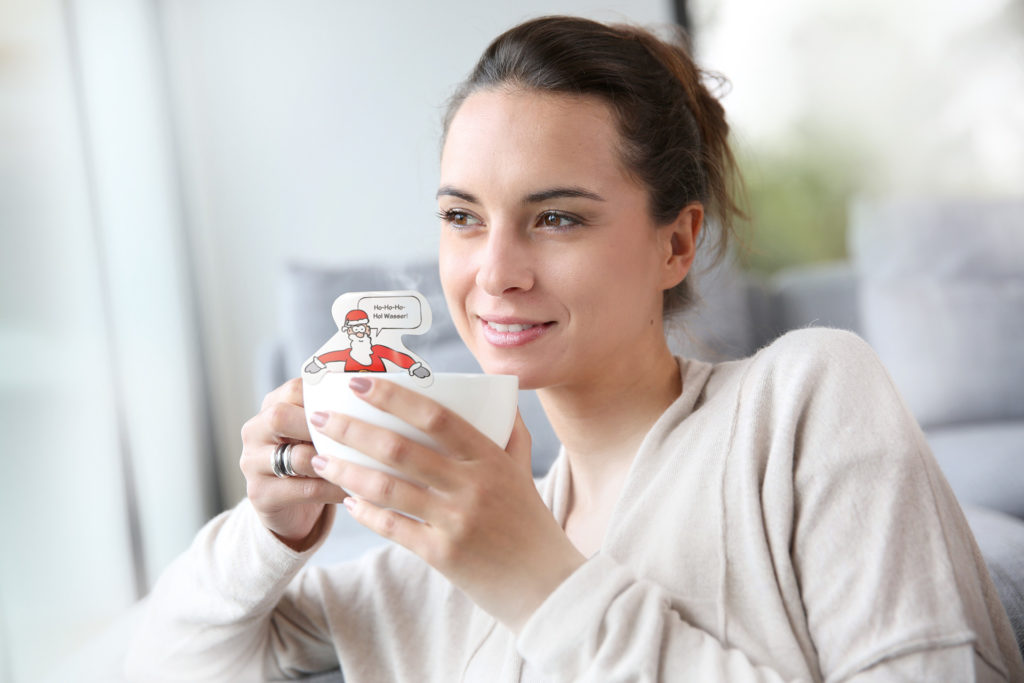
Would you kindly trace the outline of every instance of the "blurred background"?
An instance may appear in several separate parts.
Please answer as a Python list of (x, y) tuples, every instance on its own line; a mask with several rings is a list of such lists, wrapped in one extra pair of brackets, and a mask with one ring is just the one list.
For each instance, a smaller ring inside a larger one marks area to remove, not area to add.
[(0, 476), (0, 681), (91, 680), (83, 660), (141, 595), (206, 520), (245, 495), (237, 465), (241, 425), (259, 408), (255, 373), (261, 350), (279, 330), (278, 280), (288, 263), (332, 265), (400, 264), (433, 257), (436, 247), (435, 203), (441, 113), (446, 99), (492, 37), (521, 20), (542, 14), (565, 13), (651, 25), (683, 24), (690, 30), (699, 62), (730, 80), (724, 99), (748, 186), (752, 230), (741, 263), (755, 273), (845, 258), (847, 207), (855, 197), (892, 195), (974, 197), (1019, 195), (1024, 184), (1024, 3), (1019, 0), (835, 0), (532, 1), (400, 3), (359, 3), (336, 0), (0, 0)]

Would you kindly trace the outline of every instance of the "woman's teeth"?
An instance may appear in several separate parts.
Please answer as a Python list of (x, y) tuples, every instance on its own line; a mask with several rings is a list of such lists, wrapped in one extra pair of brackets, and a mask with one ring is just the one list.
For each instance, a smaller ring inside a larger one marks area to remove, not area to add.
[(532, 324), (501, 324), (488, 321), (487, 324), (490, 328), (500, 332), (520, 332), (536, 326)]

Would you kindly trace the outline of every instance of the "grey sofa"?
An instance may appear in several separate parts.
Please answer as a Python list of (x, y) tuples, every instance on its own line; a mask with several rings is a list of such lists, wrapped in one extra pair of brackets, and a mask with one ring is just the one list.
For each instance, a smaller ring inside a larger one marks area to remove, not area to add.
[[(850, 261), (790, 269), (765, 279), (740, 272), (731, 260), (697, 273), (702, 305), (668, 327), (669, 341), (675, 352), (708, 360), (724, 360), (748, 355), (787, 330), (812, 325), (853, 329), (873, 345), (923, 427), (935, 455), (962, 504), (1024, 651), (1024, 344), (1024, 201), (946, 202), (904, 200), (856, 204), (851, 211)], [(337, 330), (329, 313), (332, 300), (344, 291), (416, 289), (427, 295), (435, 315), (431, 333), (406, 341), (438, 371), (479, 371), (477, 364), (458, 339), (447, 313), (433, 261), (394, 268), (327, 269), (293, 264), (282, 278), (280, 336), (267, 347), (257, 384), (263, 393), (296, 373), (310, 352)], [(313, 562), (328, 563), (351, 558), (382, 541), (341, 514), (334, 531)], [(521, 410), (534, 438), (534, 472), (543, 475), (558, 451), (558, 443), (532, 391), (521, 393)], [(322, 680), (341, 680), (336, 673)]]

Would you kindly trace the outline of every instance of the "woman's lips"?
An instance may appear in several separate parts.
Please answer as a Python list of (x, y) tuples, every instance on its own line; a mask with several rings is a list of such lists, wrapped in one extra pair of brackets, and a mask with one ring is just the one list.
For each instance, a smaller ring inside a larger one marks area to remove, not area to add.
[(505, 318), (499, 318), (488, 320), (483, 318), (479, 318), (484, 338), (492, 345), (502, 347), (515, 347), (529, 343), (545, 335), (554, 324), (554, 322), (536, 323)]

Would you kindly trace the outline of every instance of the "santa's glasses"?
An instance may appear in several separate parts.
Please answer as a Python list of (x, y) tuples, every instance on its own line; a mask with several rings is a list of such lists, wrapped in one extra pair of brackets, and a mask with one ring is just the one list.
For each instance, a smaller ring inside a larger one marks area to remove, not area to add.
[(357, 335), (369, 333), (369, 329), (368, 325), (362, 324), (357, 325), (347, 326), (346, 328), (349, 334), (357, 334)]

